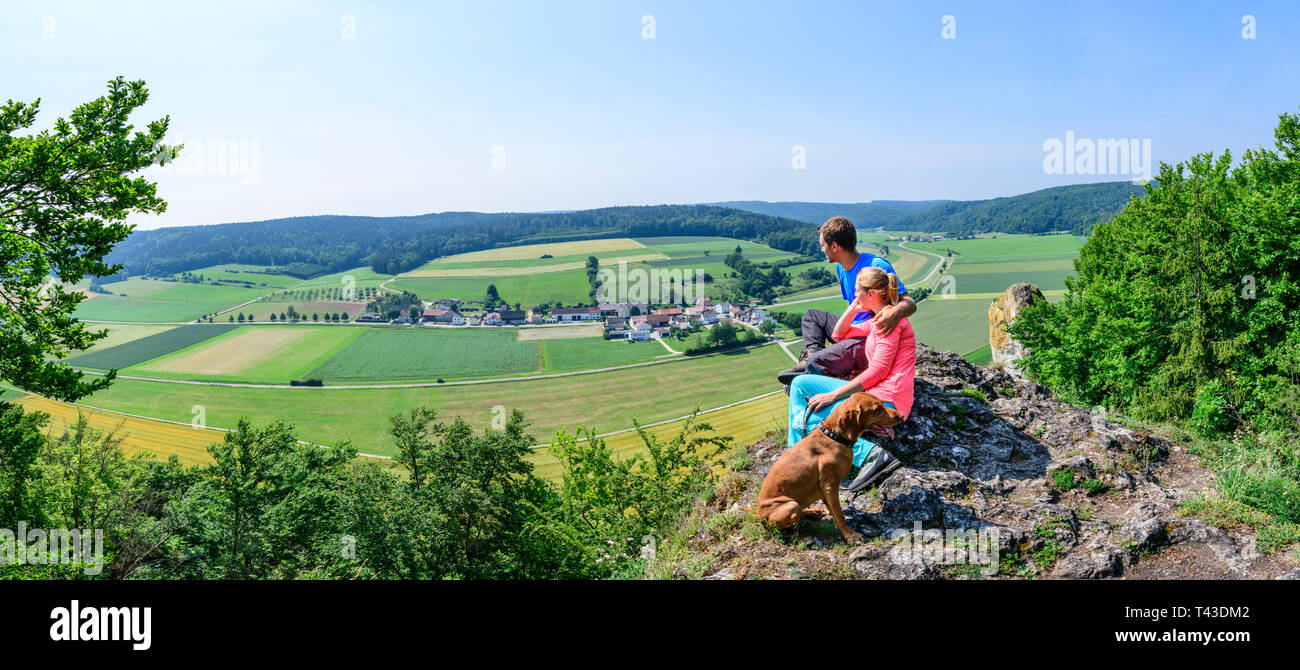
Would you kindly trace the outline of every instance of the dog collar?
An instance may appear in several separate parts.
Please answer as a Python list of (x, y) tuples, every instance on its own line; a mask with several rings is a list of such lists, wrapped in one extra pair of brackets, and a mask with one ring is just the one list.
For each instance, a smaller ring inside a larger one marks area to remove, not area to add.
[(823, 424), (819, 424), (818, 427), (824, 434), (841, 445), (851, 448), (854, 443), (842, 437), (834, 430), (827, 427)]

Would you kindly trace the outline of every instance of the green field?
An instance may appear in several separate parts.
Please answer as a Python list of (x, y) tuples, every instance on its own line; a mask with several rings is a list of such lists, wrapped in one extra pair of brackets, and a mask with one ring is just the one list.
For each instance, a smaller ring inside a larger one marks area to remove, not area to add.
[[(172, 282), (153, 279), (146, 279), (138, 277), (101, 285), (103, 289), (118, 297), (141, 298), (147, 298), (174, 287), (179, 282)], [(104, 294), (96, 295), (96, 299)]]
[(671, 355), (658, 341), (637, 342), (617, 341), (608, 341), (601, 338), (576, 338), (570, 339), (537, 340), (541, 350), (542, 369), (546, 372), (559, 372), (608, 367), (648, 361)]
[(446, 328), (378, 328), (366, 328), (362, 336), (308, 375), (328, 380), (395, 380), (483, 377), (516, 373), (523, 374), (537, 371), (539, 364), (539, 349), (537, 341), (518, 342), (514, 328), (461, 330)]
[(935, 297), (921, 301), (916, 312), (910, 319), (918, 341), (940, 351), (950, 351), (964, 355), (988, 345), (989, 338), (988, 311), (991, 301), (979, 300), (943, 299)]
[(300, 283), (304, 280), (292, 276), (262, 273), (264, 266), (240, 264), (224, 264), (190, 271), (192, 275), (201, 276), (204, 281), (218, 281), (249, 282), (256, 286), (264, 285), (273, 288), (286, 288)]
[(721, 406), (776, 389), (773, 374), (789, 365), (789, 359), (775, 344), (713, 356), (678, 360), (659, 365), (558, 378), (399, 389), (285, 389), (180, 385), (124, 379), (84, 400), (85, 404), (149, 417), (190, 422), (195, 406), (203, 406), (208, 426), (231, 427), (243, 416), (261, 424), (279, 419), (296, 425), (301, 438), (325, 444), (349, 438), (360, 450), (380, 454), (392, 454), (391, 439), (387, 432), (389, 416), (423, 404), (437, 408), (441, 420), (463, 417), (478, 429), (488, 426), (497, 407), (523, 410), (534, 425), (530, 431), (541, 442), (549, 441), (557, 429), (586, 425), (601, 433), (631, 427), (632, 416), (646, 423), (687, 414), (694, 409)]
[(216, 313), (275, 291), (272, 287), (249, 288), (237, 286), (202, 284), (137, 279), (103, 285), (105, 289), (117, 293), (120, 287), (129, 297), (114, 295), (94, 295), (80, 304), (75, 314), (77, 318), (89, 321), (157, 322), (178, 322), (191, 321), (208, 314)]
[(196, 324), (174, 327), (158, 333), (131, 340), (119, 345), (90, 352), (68, 359), (68, 363), (75, 367), (102, 370), (125, 368), (182, 349), (237, 328), (227, 324), (200, 325)]
[(1084, 240), (1070, 235), (999, 235), (966, 240), (927, 242), (908, 242), (910, 248), (946, 255), (948, 248), (961, 255), (961, 261), (974, 262), (1007, 261), (1021, 261), (1033, 259), (1076, 258)]

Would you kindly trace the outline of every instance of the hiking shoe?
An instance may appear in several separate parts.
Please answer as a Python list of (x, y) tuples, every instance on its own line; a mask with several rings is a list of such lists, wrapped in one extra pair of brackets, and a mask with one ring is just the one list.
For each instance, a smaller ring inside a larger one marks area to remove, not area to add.
[(807, 368), (807, 362), (810, 355), (809, 350), (804, 349), (801, 353), (795, 365), (778, 373), (777, 378), (782, 385), (788, 396), (789, 390), (789, 386), (795, 377), (805, 373)]
[(777, 378), (784, 388), (788, 389), (793, 380), (797, 377), (805, 373), (805, 368), (802, 366), (797, 366), (782, 371), (778, 373)]
[(880, 449), (880, 455), (872, 462), (864, 465), (859, 471), (852, 481), (846, 484), (841, 484), (841, 490), (851, 492), (857, 492), (887, 477), (889, 473), (901, 466), (901, 462), (887, 451)]

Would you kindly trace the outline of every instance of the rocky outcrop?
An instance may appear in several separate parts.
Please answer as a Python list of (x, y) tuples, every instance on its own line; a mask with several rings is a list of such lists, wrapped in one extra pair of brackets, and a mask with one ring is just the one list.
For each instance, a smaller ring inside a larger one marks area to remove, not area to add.
[(1026, 283), (1017, 283), (1010, 287), (990, 305), (988, 313), (989, 323), (989, 339), (993, 365), (1014, 372), (1018, 370), (1018, 362), (1024, 355), (1024, 350), (1020, 343), (1006, 333), (1006, 327), (1020, 312), (1025, 307), (1037, 300), (1043, 300), (1044, 296), (1036, 286)]
[[(895, 438), (875, 438), (905, 463), (870, 493), (841, 497), (847, 521), (871, 541), (861, 547), (835, 551), (844, 541), (829, 523), (803, 523), (801, 540), (746, 550), (760, 540), (732, 537), (725, 551), (707, 550), (725, 558), (710, 568), (713, 577), (825, 575), (858, 578), (1206, 578), (1294, 578), (1298, 561), (1289, 553), (1260, 556), (1248, 531), (1222, 529), (1179, 513), (1178, 503), (1212, 491), (1213, 476), (1177, 445), (1134, 426), (1123, 416), (1095, 413), (1058, 401), (1041, 385), (1003, 370), (975, 366), (962, 357), (918, 345), (915, 403), (910, 418), (895, 429)], [(783, 448), (767, 440), (749, 447), (753, 462), (743, 474), (751, 484), (743, 495), (724, 501), (723, 514), (741, 514)], [(972, 551), (972, 542), (996, 545), (996, 551)]]

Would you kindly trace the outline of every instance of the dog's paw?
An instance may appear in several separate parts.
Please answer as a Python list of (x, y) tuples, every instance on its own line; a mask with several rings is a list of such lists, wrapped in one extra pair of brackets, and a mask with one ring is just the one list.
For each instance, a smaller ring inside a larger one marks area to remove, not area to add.
[(845, 540), (849, 545), (854, 546), (862, 544), (865, 540), (864, 536), (860, 533), (849, 531), (851, 532), (845, 535)]

